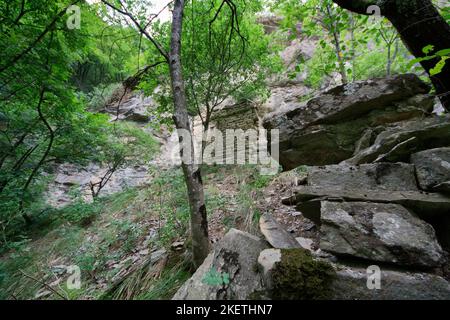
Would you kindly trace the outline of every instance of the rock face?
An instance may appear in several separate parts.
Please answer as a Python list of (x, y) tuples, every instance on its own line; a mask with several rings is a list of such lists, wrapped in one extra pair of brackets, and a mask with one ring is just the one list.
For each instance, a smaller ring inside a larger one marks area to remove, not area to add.
[[(191, 278), (180, 288), (173, 298), (175, 300), (220, 300), (237, 299), (242, 300), (251, 299), (254, 295), (263, 290), (261, 274), (256, 271), (257, 260), (260, 252), (269, 247), (266, 243), (260, 239), (247, 233), (232, 228), (218, 244)], [(227, 279), (230, 281), (221, 281), (221, 278)], [(219, 281), (214, 281), (217, 277)]]
[[(84, 167), (66, 163), (59, 165), (56, 169), (56, 177), (54, 182), (50, 183), (48, 187), (46, 199), (48, 204), (58, 208), (69, 204), (74, 200), (70, 195), (70, 191), (75, 188), (79, 191), (85, 201), (92, 201), (92, 195), (90, 189), (90, 183), (96, 183), (106, 173), (107, 169), (95, 164), (91, 163)], [(148, 171), (148, 167), (144, 165), (135, 165), (129, 167), (119, 168), (112, 176), (108, 183), (102, 190), (100, 196), (110, 195), (133, 187), (142, 186), (150, 180), (150, 175)]]
[(148, 123), (151, 118), (148, 112), (148, 108), (155, 107), (155, 103), (151, 97), (145, 97), (142, 93), (138, 92), (134, 92), (123, 94), (123, 92), (116, 95), (118, 96), (105, 107), (104, 112), (109, 114), (115, 119), (120, 120), (131, 121), (141, 123)]
[[(338, 163), (347, 159), (370, 147), (380, 134), (387, 131), (383, 136), (395, 134), (397, 128), (408, 127), (408, 121), (432, 112), (435, 98), (426, 94), (430, 89), (417, 76), (410, 74), (381, 79), (362, 81), (336, 87), (310, 100), (305, 104), (299, 103), (292, 105), (288, 110), (267, 115), (262, 123), (266, 129), (280, 129), (280, 162), (286, 171), (301, 165), (321, 165)], [(442, 126), (442, 122), (437, 119), (420, 126), (423, 136), (423, 143), (435, 137), (439, 139), (436, 143), (440, 144), (441, 140), (438, 135), (443, 129), (434, 126)], [(393, 143), (392, 148), (404, 140), (392, 139)], [(353, 163), (364, 163), (364, 159), (358, 159)], [(381, 155), (384, 150), (380, 150), (376, 155)], [(410, 136), (415, 136), (413, 131)], [(414, 126), (410, 124), (411, 130)]]
[(444, 261), (443, 252), (436, 239), (435, 232), (431, 225), (413, 215), (401, 205), (358, 202), (342, 203), (323, 201), (321, 208), (320, 248), (337, 255), (351, 256), (368, 260), (384, 262), (408, 266), (431, 267), (440, 266)]
[(415, 165), (416, 169), (418, 182), (421, 188), (425, 190), (446, 192), (450, 193), (450, 148), (437, 148), (416, 153), (411, 156), (411, 162)]
[(450, 115), (400, 122), (388, 128), (377, 135), (372, 145), (355, 153), (352, 158), (345, 160), (346, 163), (355, 164), (384, 161), (408, 161), (412, 153), (431, 148), (450, 146)]
[[(312, 220), (319, 229), (319, 250), (309, 249), (317, 259), (329, 259), (336, 271), (336, 280), (330, 285), (333, 299), (450, 299), (449, 282), (435, 274), (439, 269), (448, 278), (448, 251), (450, 247), (450, 196), (450, 114), (433, 115), (434, 98), (427, 94), (429, 88), (413, 75), (402, 75), (383, 79), (375, 79), (337, 87), (319, 95), (305, 103), (290, 102), (288, 109), (281, 103), (278, 112), (267, 115), (263, 122), (265, 129), (280, 129), (279, 162), (286, 171), (307, 164), (307, 178), (304, 184), (292, 187), (291, 196), (282, 200), (285, 205), (295, 205), (300, 214)], [(381, 288), (367, 289), (368, 273), (363, 264), (374, 265), (381, 269)], [(261, 258), (266, 278), (268, 270), (284, 259), (279, 250)], [(273, 279), (266, 279), (267, 285), (273, 285)]]

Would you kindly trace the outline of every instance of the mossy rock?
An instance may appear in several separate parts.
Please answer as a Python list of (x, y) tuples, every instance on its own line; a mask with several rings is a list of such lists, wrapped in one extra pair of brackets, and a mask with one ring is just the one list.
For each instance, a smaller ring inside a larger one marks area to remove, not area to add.
[(330, 285), (335, 277), (335, 272), (332, 266), (326, 262), (314, 259), (310, 252), (306, 250), (297, 248), (295, 249), (281, 249), (281, 261), (277, 262), (271, 272), (272, 278), (272, 284), (271, 297), (275, 300), (318, 300), (329, 299), (331, 295)]

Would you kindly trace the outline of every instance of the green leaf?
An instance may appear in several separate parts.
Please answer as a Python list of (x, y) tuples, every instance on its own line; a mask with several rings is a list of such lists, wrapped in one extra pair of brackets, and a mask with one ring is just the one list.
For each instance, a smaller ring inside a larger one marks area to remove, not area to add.
[(441, 57), (450, 55), (450, 48), (448, 49), (444, 49), (437, 52), (436, 53), (437, 56), (441, 56)]
[(408, 63), (407, 68), (410, 69), (416, 64), (421, 62), (424, 61), (430, 60), (435, 58), (435, 56), (428, 56), (424, 57), (419, 57), (412, 60)]
[(450, 59), (450, 57), (445, 57), (447, 56), (443, 57), (442, 57), (440, 61), (435, 65), (435, 67), (429, 70), (430, 76), (433, 76), (439, 74), (443, 69), (445, 65), (446, 61), (446, 60)]
[(422, 50), (422, 52), (426, 54), (427, 55), (434, 50), (434, 45), (427, 45), (429, 46), (425, 46)]

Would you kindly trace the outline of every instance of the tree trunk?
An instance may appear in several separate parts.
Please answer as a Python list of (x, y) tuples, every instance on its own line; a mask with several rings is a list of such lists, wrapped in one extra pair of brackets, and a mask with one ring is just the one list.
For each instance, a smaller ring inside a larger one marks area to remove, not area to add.
[[(417, 57), (423, 57), (425, 54), (421, 51), (426, 45), (434, 45), (434, 52), (441, 50), (450, 48), (450, 26), (442, 17), (434, 6), (431, 0), (410, 0), (406, 1), (392, 0), (387, 0), (382, 3), (374, 0), (332, 0), (337, 4), (346, 9), (362, 14), (367, 14), (367, 8), (371, 5), (380, 5), (381, 13), (392, 23), (399, 33), (404, 43), (413, 55)], [(430, 77), (443, 106), (448, 111), (450, 111), (450, 64), (448, 60), (441, 73)], [(434, 59), (421, 62), (422, 67), (428, 72), (435, 66), (439, 59)]]
[[(188, 191), (188, 195), (191, 212), (191, 224), (192, 244), (193, 262), (195, 267), (199, 267), (209, 253), (209, 245), (207, 215), (204, 197), (203, 185), (200, 168), (194, 162), (194, 147), (187, 109), (186, 95), (182, 72), (181, 57), (181, 46), (182, 24), (184, 4), (184, 0), (174, 0), (171, 41), (171, 45), (169, 57), (169, 62), (172, 88), (174, 103), (174, 121), (177, 129), (189, 132), (191, 138), (189, 143), (191, 144), (189, 162), (182, 161), (182, 167)], [(182, 159), (186, 158), (182, 154)]]
[[(345, 62), (343, 58), (343, 54), (341, 49), (340, 38), (340, 34), (337, 27), (335, 22), (333, 22), (332, 30), (331, 31), (333, 36), (335, 49), (335, 53), (338, 61), (339, 68), (339, 72), (341, 76), (342, 85), (343, 84), (347, 84), (348, 80), (345, 66)], [(333, 16), (331, 10), (330, 4), (326, 6), (328, 17), (331, 21)]]

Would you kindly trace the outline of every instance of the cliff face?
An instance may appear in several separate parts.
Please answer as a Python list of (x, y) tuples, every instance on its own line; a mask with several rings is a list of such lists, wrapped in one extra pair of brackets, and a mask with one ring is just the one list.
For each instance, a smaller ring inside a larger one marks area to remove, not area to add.
[[(283, 207), (294, 207), (297, 213), (290, 218), (293, 225), (305, 218), (315, 224), (307, 229), (315, 235), (310, 238), (296, 238), (271, 214), (261, 216), (260, 230), (269, 247), (259, 246), (259, 240), (250, 235), (233, 230), (219, 242), (204, 264), (176, 295), (174, 299), (251, 299), (255, 298), (316, 299), (450, 299), (449, 269), (450, 231), (450, 119), (448, 115), (433, 115), (434, 97), (428, 94), (430, 88), (414, 75), (409, 74), (358, 82), (328, 90), (305, 103), (293, 102), (287, 110), (280, 109), (265, 116), (263, 124), (266, 129), (280, 129), (280, 162), (286, 171), (305, 165), (306, 175), (290, 187), (290, 196), (283, 198), (279, 212), (288, 213)], [(228, 281), (216, 286), (207, 285), (202, 279), (208, 278), (209, 270), (216, 270), (217, 274), (227, 277)], [(232, 245), (237, 241), (248, 243), (243, 247)], [(239, 274), (236, 270), (246, 273), (245, 279), (234, 275)], [(263, 283), (262, 287), (251, 287), (252, 283)], [(224, 254), (238, 258), (225, 260)], [(258, 268), (249, 269), (249, 265), (257, 264)]]

